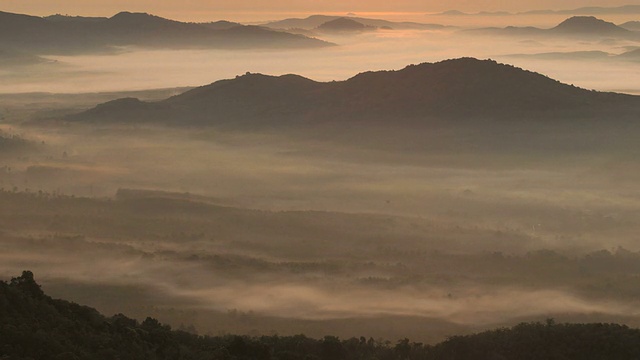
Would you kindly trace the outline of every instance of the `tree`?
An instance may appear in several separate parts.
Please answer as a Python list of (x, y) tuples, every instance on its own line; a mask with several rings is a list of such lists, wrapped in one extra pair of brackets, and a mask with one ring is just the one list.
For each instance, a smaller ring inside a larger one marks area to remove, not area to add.
[(44, 295), (44, 293), (39, 285), (35, 282), (34, 276), (32, 272), (27, 270), (28, 271), (23, 271), (21, 276), (12, 278), (10, 282), (10, 285), (36, 298), (42, 298)]

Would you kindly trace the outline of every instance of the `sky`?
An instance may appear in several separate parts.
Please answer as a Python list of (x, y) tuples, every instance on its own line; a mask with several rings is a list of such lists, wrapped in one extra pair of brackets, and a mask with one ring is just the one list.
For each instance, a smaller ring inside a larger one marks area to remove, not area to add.
[(269, 1), (259, 0), (114, 0), (107, 1), (85, 0), (0, 0), (0, 10), (38, 15), (62, 14), (92, 16), (109, 16), (123, 10), (132, 11), (147, 12), (174, 19), (199, 21), (225, 19), (241, 21), (275, 19), (285, 16), (295, 14), (351, 12), (430, 13), (454, 9), (470, 12), (479, 11), (509, 11), (514, 12), (541, 9), (569, 9), (586, 6), (604, 6), (608, 7), (632, 4), (640, 4), (640, 0), (522, 0), (518, 1), (504, 0), (393, 0), (273, 0)]

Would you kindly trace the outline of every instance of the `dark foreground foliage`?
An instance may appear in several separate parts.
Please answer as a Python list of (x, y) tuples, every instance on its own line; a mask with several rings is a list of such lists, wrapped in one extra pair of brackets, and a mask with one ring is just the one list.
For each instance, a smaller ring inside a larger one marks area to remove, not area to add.
[(384, 343), (361, 337), (344, 340), (329, 335), (320, 340), (299, 336), (200, 336), (181, 331), (176, 331), (152, 318), (148, 318), (140, 323), (121, 314), (106, 318), (95, 309), (62, 300), (55, 300), (44, 294), (31, 272), (25, 271), (22, 275), (5, 282), (0, 281), (0, 359), (254, 359), (278, 359), (282, 360), (323, 359), (331, 360), (350, 359), (470, 359), (478, 360), (515, 359), (519, 360), (534, 359), (640, 359), (640, 331), (616, 324), (555, 324), (551, 319), (544, 323), (524, 323), (509, 329), (500, 329), (473, 335), (453, 337), (435, 346), (424, 345), (404, 339), (394, 344)]

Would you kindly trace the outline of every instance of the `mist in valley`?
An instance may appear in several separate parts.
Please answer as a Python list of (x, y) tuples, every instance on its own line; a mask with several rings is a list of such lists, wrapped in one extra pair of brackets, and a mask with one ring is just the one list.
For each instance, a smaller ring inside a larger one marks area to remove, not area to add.
[[(488, 26), (555, 26), (567, 16), (507, 16), (496, 19), (427, 15), (422, 22), (449, 25), (439, 30), (380, 30), (356, 34), (325, 34), (317, 36), (338, 46), (300, 50), (174, 50), (125, 47), (111, 54), (41, 55), (47, 61), (34, 64), (13, 64), (0, 69), (0, 189), (0, 274), (6, 279), (25, 269), (32, 270), (47, 293), (94, 307), (107, 314), (124, 313), (141, 319), (147, 316), (204, 334), (236, 333), (359, 336), (437, 342), (451, 335), (552, 317), (562, 321), (617, 321), (639, 327), (637, 274), (640, 268), (640, 213), (638, 124), (589, 119), (581, 122), (554, 120), (526, 123), (520, 121), (473, 123), (436, 119), (405, 128), (389, 123), (318, 123), (305, 128), (275, 126), (244, 130), (207, 126), (69, 122), (65, 117), (117, 98), (133, 97), (156, 102), (196, 87), (249, 72), (276, 75), (293, 73), (324, 82), (345, 80), (363, 71), (400, 69), (407, 65), (461, 57), (490, 58), (589, 89), (640, 94), (639, 60), (616, 57), (640, 47), (638, 40), (605, 36), (569, 37), (486, 36), (466, 30)], [(607, 53), (594, 59), (565, 55), (593, 51)], [(601, 16), (618, 24), (632, 19), (633, 15)]]
[[(553, 28), (570, 16), (564, 15), (533, 16), (529, 15), (497, 16), (423, 16), (421, 23), (444, 25), (443, 28), (426, 30), (384, 29), (361, 33), (333, 33), (311, 32), (306, 34), (338, 45), (317, 49), (243, 49), (239, 50), (193, 49), (172, 50), (143, 48), (134, 46), (118, 46), (108, 53), (61, 55), (42, 55), (43, 62), (26, 67), (0, 69), (0, 93), (48, 92), (63, 93), (111, 92), (204, 85), (222, 79), (227, 79), (249, 72), (273, 75), (296, 74), (318, 81), (344, 80), (364, 71), (399, 69), (407, 65), (461, 57), (489, 58), (541, 73), (560, 81), (589, 89), (640, 94), (636, 57), (615, 57), (640, 47), (640, 40), (621, 37), (592, 34), (581, 37), (551, 36), (482, 36), (476, 29), (533, 26), (543, 29)], [(611, 56), (590, 61), (574, 56), (557, 57), (551, 60), (532, 56), (516, 56), (554, 53), (569, 54), (577, 52), (602, 52)], [(604, 20), (618, 24), (637, 19), (636, 15), (602, 15)], [(597, 72), (592, 71), (594, 65), (598, 67)]]

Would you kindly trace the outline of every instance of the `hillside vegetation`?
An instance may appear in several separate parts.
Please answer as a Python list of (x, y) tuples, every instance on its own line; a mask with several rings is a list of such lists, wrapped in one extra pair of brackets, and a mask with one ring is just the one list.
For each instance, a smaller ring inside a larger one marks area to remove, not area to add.
[(551, 319), (544, 323), (522, 323), (510, 329), (505, 328), (467, 336), (455, 336), (435, 346), (412, 342), (406, 338), (395, 342), (353, 337), (345, 340), (329, 335), (321, 339), (312, 339), (303, 335), (289, 336), (267, 336), (255, 337), (234, 335), (214, 336), (199, 336), (184, 330), (173, 330), (150, 316), (141, 322), (121, 314), (106, 317), (94, 309), (63, 300), (53, 299), (45, 294), (30, 271), (24, 271), (21, 276), (15, 277), (8, 282), (0, 282), (0, 356), (4, 359), (254, 359), (324, 359), (329, 360), (374, 359), (385, 360), (408, 359), (449, 359), (454, 360), (525, 359), (637, 359), (640, 354), (640, 331), (616, 324), (555, 324)]

